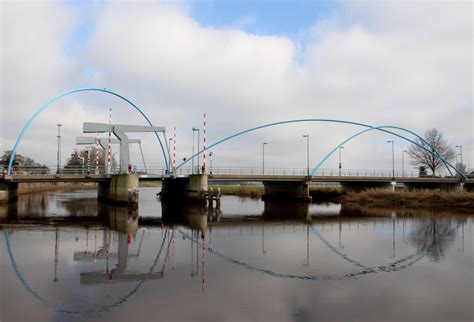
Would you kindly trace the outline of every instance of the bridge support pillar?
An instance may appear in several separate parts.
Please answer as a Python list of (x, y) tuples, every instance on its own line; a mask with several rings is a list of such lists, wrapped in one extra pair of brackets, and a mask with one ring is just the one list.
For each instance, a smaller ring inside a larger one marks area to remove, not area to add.
[(474, 183), (464, 183), (464, 190), (468, 191), (469, 192), (474, 192)]
[(109, 182), (103, 182), (99, 183), (98, 192), (98, 198), (105, 201), (121, 205), (138, 206), (139, 192), (138, 193), (139, 181), (137, 174), (118, 174), (113, 176)]
[(309, 194), (309, 182), (307, 181), (300, 182), (282, 181), (264, 181), (264, 194), (261, 199), (265, 201), (270, 201), (274, 200), (281, 201), (285, 200), (288, 201), (294, 201), (309, 202), (313, 199)]
[(0, 181), (0, 204), (3, 203), (8, 203), (8, 202), (17, 200), (18, 196), (18, 183), (14, 183), (10, 182)]
[(194, 175), (190, 175), (189, 177), (175, 177), (165, 178), (162, 183), (161, 197), (167, 200), (190, 201), (201, 202), (205, 202), (208, 192), (208, 175), (204, 174), (198, 174)]

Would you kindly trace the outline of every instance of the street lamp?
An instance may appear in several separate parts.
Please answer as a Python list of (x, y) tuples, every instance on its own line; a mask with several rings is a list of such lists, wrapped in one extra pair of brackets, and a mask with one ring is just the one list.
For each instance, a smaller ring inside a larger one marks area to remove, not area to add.
[(168, 141), (168, 147), (169, 163), (169, 168), (171, 173), (173, 173), (172, 164), (171, 151), (171, 147), (173, 140), (173, 138), (169, 138)]
[(387, 140), (387, 143), (391, 143), (392, 145), (392, 178), (395, 178), (395, 171), (394, 154), (394, 142), (393, 140), (389, 140), (388, 142)]
[(341, 151), (344, 147), (342, 146), (340, 147), (339, 148), (339, 176), (341, 176), (342, 165), (341, 160)]
[(306, 134), (301, 137), (308, 139), (307, 140), (307, 176), (309, 176), (309, 134)]
[(408, 152), (407, 150), (403, 150), (402, 153), (402, 177), (404, 177), (404, 154)]
[(462, 150), (462, 145), (457, 145), (456, 148), (460, 148), (460, 160), (461, 158), (460, 162), (462, 166), (463, 163), (463, 159)]
[(57, 156), (57, 174), (60, 174), (61, 156), (61, 135), (60, 131), (62, 124), (58, 123), (57, 125), (58, 129), (58, 133), (57, 137), (58, 141)]
[[(197, 131), (198, 133), (198, 151), (197, 162), (198, 174), (199, 172), (199, 165), (200, 161), (199, 161), (200, 143), (200, 129), (195, 127), (192, 128), (193, 132), (193, 152), (194, 150), (194, 132)], [(194, 173), (194, 157), (193, 159), (193, 175)], [(193, 154), (194, 156), (194, 153)]]
[(209, 152), (210, 162), (210, 173), (212, 176), (212, 167), (213, 157), (214, 153), (213, 152)]
[(265, 143), (262, 143), (262, 175), (266, 174), (265, 173), (265, 145), (269, 144), (267, 142), (263, 142)]

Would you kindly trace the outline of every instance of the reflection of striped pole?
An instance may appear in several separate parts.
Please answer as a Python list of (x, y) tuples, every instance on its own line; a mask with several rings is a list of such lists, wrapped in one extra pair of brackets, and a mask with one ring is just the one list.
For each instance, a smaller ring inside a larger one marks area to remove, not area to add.
[(203, 152), (204, 150), (203, 158), (203, 162), (202, 171), (204, 175), (206, 172), (206, 113), (204, 113), (204, 118), (203, 135)]
[(99, 174), (99, 135), (97, 131), (96, 136), (96, 165), (95, 174)]
[[(109, 131), (108, 149), (107, 169), (107, 173), (110, 174), (111, 172), (111, 132)], [(113, 123), (112, 122), (112, 110), (113, 109), (109, 108), (109, 124)]]
[(175, 173), (176, 167), (176, 127), (174, 127), (173, 140), (173, 173)]

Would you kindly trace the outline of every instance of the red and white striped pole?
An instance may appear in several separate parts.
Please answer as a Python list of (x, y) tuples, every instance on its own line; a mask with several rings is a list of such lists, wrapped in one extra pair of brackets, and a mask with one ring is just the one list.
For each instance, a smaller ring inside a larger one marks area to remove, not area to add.
[(206, 113), (204, 113), (203, 136), (203, 160), (202, 173), (205, 174), (206, 172)]
[(173, 140), (173, 172), (175, 175), (176, 167), (176, 127), (174, 127)]
[[(111, 133), (109, 130), (108, 147), (108, 151), (107, 168), (107, 173), (110, 174), (111, 172)], [(112, 110), (113, 109), (109, 108), (109, 125), (112, 124)]]
[(99, 135), (97, 131), (96, 136), (96, 163), (95, 174), (99, 174)]

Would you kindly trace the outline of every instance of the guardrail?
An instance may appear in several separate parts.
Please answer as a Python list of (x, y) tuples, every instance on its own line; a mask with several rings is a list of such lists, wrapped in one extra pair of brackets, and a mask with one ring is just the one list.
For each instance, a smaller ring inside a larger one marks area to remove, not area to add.
[[(308, 172), (306, 168), (265, 168), (265, 169), (254, 167), (214, 167), (207, 170), (208, 174), (217, 175), (229, 175), (280, 176), (306, 176)], [(380, 170), (358, 169), (321, 169), (315, 173), (315, 176), (344, 176), (373, 177), (392, 177), (393, 173), (392, 170)], [(147, 167), (146, 171), (141, 167), (137, 167), (136, 172), (145, 174), (156, 175), (163, 175), (167, 174), (165, 167)], [(419, 177), (418, 172), (414, 171), (395, 171), (395, 177)], [(197, 174), (198, 170), (196, 167), (194, 173), (191, 167), (183, 167), (177, 170), (176, 175), (184, 175)]]
[[(110, 172), (107, 172), (107, 167), (100, 166), (97, 172), (95, 167), (80, 166), (72, 167), (62, 167), (58, 173), (56, 166), (37, 166), (33, 167), (13, 167), (12, 176), (19, 175), (52, 175), (57, 174), (61, 175), (114, 174), (118, 174), (120, 170), (119, 166), (111, 167)], [(267, 168), (263, 169), (260, 167), (213, 167), (207, 170), (207, 174), (218, 175), (232, 175), (236, 176), (240, 175), (251, 176), (306, 176), (309, 171), (305, 168)], [(389, 178), (393, 177), (393, 170), (348, 169), (321, 169), (316, 172), (314, 176), (319, 177), (335, 177), (339, 176), (346, 177), (385, 177)], [(166, 176), (168, 172), (164, 166), (147, 166), (146, 168), (141, 166), (133, 166), (131, 169), (133, 173), (144, 175)], [(198, 166), (193, 171), (192, 167), (182, 167), (174, 174), (180, 176), (185, 176), (198, 173)], [(395, 177), (419, 177), (418, 171), (405, 171), (395, 170)]]

